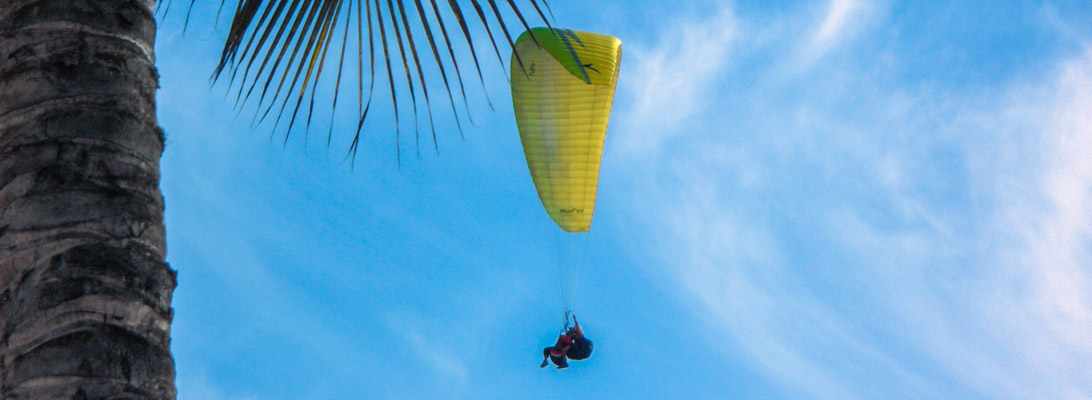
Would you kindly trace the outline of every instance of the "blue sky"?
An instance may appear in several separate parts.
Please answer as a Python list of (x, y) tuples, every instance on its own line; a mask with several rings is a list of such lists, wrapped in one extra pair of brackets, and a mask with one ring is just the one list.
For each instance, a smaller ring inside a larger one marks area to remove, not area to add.
[[(198, 9), (185, 38), (176, 15), (165, 20), (156, 46), (161, 78), (159, 118), (169, 138), (161, 169), (166, 201), (169, 261), (179, 272), (173, 342), (180, 399), (454, 399), (571, 398), (920, 399), (924, 398), (1079, 399), (1092, 397), (1092, 168), (1092, 6), (1083, 1), (696, 1), (685, 4), (601, 0), (590, 11), (583, 1), (551, 1), (559, 26), (612, 34), (623, 39), (623, 65), (602, 168), (592, 253), (580, 281), (576, 311), (597, 347), (595, 356), (564, 371), (537, 368), (540, 351), (560, 329), (550, 222), (538, 202), (521, 152), (502, 66), (484, 57), (491, 111), (475, 81), (468, 80), (475, 127), (465, 123), (461, 140), (443, 101), (435, 101), (439, 156), (426, 144), (417, 158), (410, 136), (404, 136), (400, 169), (396, 164), (391, 110), (376, 111), (353, 170), (341, 161), (353, 120), (334, 118), (334, 146), (325, 147), (325, 118), (305, 141), (302, 132), (271, 138), (268, 124), (252, 130), (246, 109), (237, 117), (222, 85), (208, 88), (224, 29), (213, 30), (209, 10)], [(413, 123), (403, 113), (403, 135)]]

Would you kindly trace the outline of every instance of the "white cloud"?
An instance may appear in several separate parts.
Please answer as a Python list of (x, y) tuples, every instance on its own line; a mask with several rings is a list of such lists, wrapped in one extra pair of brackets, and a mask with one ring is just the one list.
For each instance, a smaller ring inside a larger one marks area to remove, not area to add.
[[(461, 348), (453, 344), (445, 344), (454, 333), (450, 330), (424, 321), (409, 314), (393, 314), (387, 318), (387, 326), (392, 332), (406, 340), (412, 355), (435, 373), (437, 379), (429, 380), (440, 385), (451, 388), (451, 398), (459, 398), (464, 391), (468, 380), (470, 369), (460, 357), (468, 356), (469, 345)], [(468, 339), (466, 343), (472, 343)]]
[(616, 110), (614, 120), (620, 122), (620, 127), (611, 130), (624, 132), (620, 146), (623, 153), (642, 155), (658, 151), (663, 142), (686, 131), (682, 127), (688, 118), (708, 112), (708, 97), (712, 95), (712, 88), (708, 84), (719, 80), (729, 66), (738, 23), (730, 6), (724, 6), (699, 20), (677, 19), (665, 25), (660, 42), (653, 48), (643, 47), (639, 44), (624, 43), (623, 69), (618, 98), (631, 99), (632, 104), (622, 110)]
[(984, 316), (981, 322), (992, 324), (1003, 352), (996, 357), (1018, 363), (1007, 373), (991, 379), (1018, 383), (1037, 390), (1036, 395), (1054, 398), (1086, 398), (1092, 395), (1092, 343), (1088, 339), (1092, 334), (1092, 231), (1092, 121), (1087, 110), (1092, 109), (1092, 51), (1087, 51), (1081, 57), (1063, 64), (1057, 78), (1042, 88), (1023, 89), (1013, 93), (1005, 113), (1017, 118), (986, 122), (985, 127), (1001, 133), (994, 153), (981, 156), (983, 162), (1002, 166), (981, 165), (979, 173), (986, 187), (982, 191), (994, 195), (997, 206), (990, 227), (997, 228), (995, 254), (993, 268), (1003, 273), (994, 278), (997, 288), (1007, 289), (978, 304)]
[(1053, 203), (1036, 238), (1034, 253), (1037, 265), (1052, 265), (1057, 267), (1047, 269), (1043, 291), (1053, 297), (1046, 302), (1060, 333), (1073, 344), (1081, 346), (1092, 356), (1092, 343), (1087, 340), (1092, 331), (1092, 301), (1089, 297), (1090, 279), (1088, 266), (1089, 256), (1089, 242), (1092, 237), (1092, 144), (1092, 81), (1092, 52), (1089, 57), (1069, 64), (1057, 86), (1059, 101), (1051, 123), (1053, 153), (1049, 157), (1049, 169), (1042, 180), (1043, 190)]
[[(651, 232), (666, 232), (650, 246), (655, 270), (667, 269), (681, 296), (707, 324), (709, 344), (796, 392), (788, 397), (827, 398), (913, 397), (1088, 398), (1092, 392), (1092, 233), (1092, 89), (1092, 51), (1062, 65), (1050, 79), (961, 92), (919, 86), (907, 88), (855, 70), (840, 71), (835, 84), (828, 74), (781, 70), (796, 79), (776, 80), (732, 93), (762, 105), (753, 109), (730, 109), (724, 96), (712, 90), (720, 76), (710, 73), (675, 86), (662, 84), (640, 92), (624, 130), (633, 159), (632, 185), (644, 195), (631, 200)], [(856, 1), (833, 1), (809, 44), (818, 57), (852, 35), (876, 6)], [(673, 105), (676, 96), (693, 96), (679, 102), (709, 100), (702, 119), (669, 107), (669, 126), (658, 125), (646, 111), (656, 98)], [(642, 49), (636, 69), (646, 77), (660, 76), (679, 49), (666, 40), (659, 48)], [(663, 144), (681, 132), (689, 132), (688, 140), (669, 150)], [(851, 58), (830, 59), (832, 70), (857, 66)], [(753, 53), (767, 50), (745, 48), (732, 56), (754, 63)], [(809, 95), (780, 96), (806, 87)], [(718, 72), (728, 70), (729, 62), (722, 59)], [(691, 25), (700, 31), (709, 20)]]
[(835, 41), (844, 36), (851, 27), (850, 22), (854, 21), (854, 17), (860, 15), (865, 8), (864, 2), (860, 0), (832, 0), (826, 15), (812, 40), (815, 45), (824, 48), (831, 46)]
[(819, 13), (810, 13), (780, 22), (791, 26), (798, 25), (810, 28), (810, 32), (796, 32), (796, 28), (789, 27), (788, 33), (805, 39), (796, 44), (793, 56), (786, 58), (786, 62), (777, 73), (792, 76), (810, 69), (822, 58), (830, 52), (848, 45), (864, 31), (875, 24), (880, 6), (872, 0), (831, 0), (826, 9)]

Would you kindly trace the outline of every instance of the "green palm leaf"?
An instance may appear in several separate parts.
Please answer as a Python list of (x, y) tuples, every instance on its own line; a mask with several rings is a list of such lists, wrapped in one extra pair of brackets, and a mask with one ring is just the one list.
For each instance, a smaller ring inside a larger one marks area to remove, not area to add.
[[(354, 66), (346, 64), (346, 53), (356, 52), (357, 106), (355, 112), (358, 122), (347, 152), (347, 158), (355, 158), (372, 102), (377, 72), (387, 80), (395, 122), (396, 150), (401, 154), (400, 95), (407, 94), (413, 115), (415, 148), (420, 157), (418, 107), (424, 105), (435, 152), (439, 148), (432, 108), (433, 94), (429, 90), (442, 86), (459, 134), (463, 135), (457, 103), (463, 103), (464, 113), (471, 123), (463, 72), (456, 54), (459, 46), (466, 45), (483, 89), (484, 79), (471, 27), (475, 24), (482, 28), (503, 70), (503, 56), (496, 37), (501, 36), (510, 47), (514, 39), (504, 14), (511, 13), (525, 30), (532, 26), (515, 0), (467, 0), (477, 19), (469, 20), (457, 0), (448, 0), (446, 8), (437, 0), (403, 0), (236, 0), (234, 15), (217, 65), (212, 76), (213, 82), (225, 79), (233, 89), (236, 107), (242, 110), (249, 102), (255, 111), (252, 123), (257, 126), (273, 115), (273, 135), (283, 125), (285, 143), (295, 127), (302, 124), (305, 135), (311, 128), (317, 94), (326, 93), (320, 83), (323, 78), (334, 79), (330, 114), (331, 124), (326, 140), (329, 146), (333, 133), (333, 122), (339, 103), (341, 85), (346, 82), (344, 70)], [(545, 0), (528, 0), (532, 13), (548, 25), (547, 14), (553, 14)], [(455, 44), (446, 21), (455, 20), (464, 40)], [(337, 73), (323, 73), (334, 61), (336, 56)], [(381, 51), (382, 63), (376, 64), (376, 50)], [(486, 93), (486, 104), (493, 107)], [(168, 1), (162, 11), (169, 11)]]

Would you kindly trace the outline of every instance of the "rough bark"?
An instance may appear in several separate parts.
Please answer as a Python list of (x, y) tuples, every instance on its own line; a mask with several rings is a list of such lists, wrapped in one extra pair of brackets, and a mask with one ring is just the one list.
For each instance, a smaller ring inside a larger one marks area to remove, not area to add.
[(156, 123), (154, 102), (158, 76), (154, 67), (154, 0), (0, 0), (0, 399), (175, 399), (174, 364), (169, 351), (172, 294), (176, 275), (165, 262), (163, 199), (158, 188), (159, 162), (165, 138)]

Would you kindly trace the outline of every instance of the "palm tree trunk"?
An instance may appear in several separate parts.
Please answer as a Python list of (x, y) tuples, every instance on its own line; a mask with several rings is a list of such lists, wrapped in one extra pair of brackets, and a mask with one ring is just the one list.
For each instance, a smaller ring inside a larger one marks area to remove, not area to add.
[(176, 276), (166, 263), (162, 197), (158, 188), (160, 159), (165, 138), (156, 121), (154, 101), (158, 78), (154, 65), (154, 0), (0, 0), (0, 399), (175, 399), (174, 364), (169, 351), (172, 295)]

